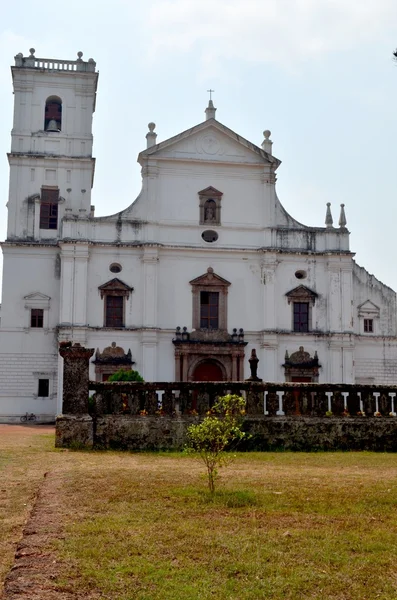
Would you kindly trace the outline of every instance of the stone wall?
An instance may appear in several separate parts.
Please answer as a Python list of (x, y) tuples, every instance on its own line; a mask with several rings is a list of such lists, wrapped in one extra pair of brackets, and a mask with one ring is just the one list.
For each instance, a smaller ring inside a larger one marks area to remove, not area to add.
[[(281, 449), (299, 451), (326, 450), (352, 450), (397, 451), (397, 419), (393, 418), (361, 417), (331, 418), (295, 417), (247, 417), (244, 423), (244, 429), (251, 435), (239, 449), (247, 451)], [(186, 432), (189, 425), (200, 421), (200, 417), (172, 417), (117, 415), (103, 415), (93, 418), (86, 416), (58, 416), (56, 427), (56, 447), (95, 447), (105, 449), (118, 449), (134, 451), (171, 450), (182, 450), (186, 441)]]

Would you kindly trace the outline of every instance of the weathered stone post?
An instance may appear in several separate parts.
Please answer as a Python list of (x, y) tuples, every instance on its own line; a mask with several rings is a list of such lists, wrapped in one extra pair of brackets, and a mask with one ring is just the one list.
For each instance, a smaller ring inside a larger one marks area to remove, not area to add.
[(88, 414), (89, 383), (89, 360), (94, 353), (94, 349), (86, 348), (82, 347), (78, 342), (73, 345), (60, 346), (59, 353), (64, 360), (63, 377), (63, 393), (62, 414)]
[(80, 344), (62, 343), (58, 352), (63, 359), (63, 391), (62, 414), (56, 419), (56, 447), (93, 447), (93, 419), (88, 413), (89, 385), (89, 361), (95, 350), (82, 347)]

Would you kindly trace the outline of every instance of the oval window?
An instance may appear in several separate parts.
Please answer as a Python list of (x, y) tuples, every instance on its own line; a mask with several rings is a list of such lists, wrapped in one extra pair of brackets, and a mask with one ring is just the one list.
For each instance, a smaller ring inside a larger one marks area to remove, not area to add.
[(120, 273), (122, 269), (121, 265), (117, 263), (112, 263), (109, 268), (109, 270), (113, 273)]
[(212, 230), (207, 230), (203, 232), (201, 236), (204, 241), (210, 243), (215, 242), (218, 238), (218, 233)]
[(299, 270), (295, 272), (295, 277), (298, 279), (304, 279), (308, 276), (307, 275), (306, 271), (302, 270)]

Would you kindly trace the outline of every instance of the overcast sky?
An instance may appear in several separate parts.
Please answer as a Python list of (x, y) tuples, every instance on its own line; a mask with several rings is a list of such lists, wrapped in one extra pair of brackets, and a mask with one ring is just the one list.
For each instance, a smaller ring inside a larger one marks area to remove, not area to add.
[(208, 100), (207, 89), (213, 88), (218, 120), (259, 146), (264, 128), (272, 130), (273, 154), (283, 161), (278, 171), (277, 193), (284, 206), (297, 220), (309, 225), (323, 226), (327, 201), (332, 203), (334, 223), (338, 221), (340, 204), (344, 202), (352, 246), (357, 262), (389, 286), (397, 290), (397, 171), (396, 166), (397, 112), (397, 65), (391, 59), (397, 43), (397, 0), (148, 0), (76, 1), (40, 5), (24, 0), (2, 7), (0, 36), (0, 240), (6, 237), (6, 205), (8, 194), (8, 162), (13, 105), (10, 67), (17, 52), (28, 56), (30, 47), (34, 47), (38, 58), (75, 59), (78, 50), (84, 51), (84, 59), (95, 58), (100, 75), (94, 125), (94, 155), (97, 160), (92, 200), (98, 217), (123, 209), (135, 199), (140, 189), (140, 169), (136, 161), (138, 152), (146, 147), (147, 122), (156, 121), (159, 142), (202, 121)]

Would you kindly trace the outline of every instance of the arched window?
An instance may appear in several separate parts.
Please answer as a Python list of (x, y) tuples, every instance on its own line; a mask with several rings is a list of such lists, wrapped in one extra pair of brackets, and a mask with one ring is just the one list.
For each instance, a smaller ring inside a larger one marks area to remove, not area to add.
[(44, 131), (62, 131), (62, 101), (59, 97), (55, 96), (51, 96), (47, 98), (45, 105), (44, 126)]

